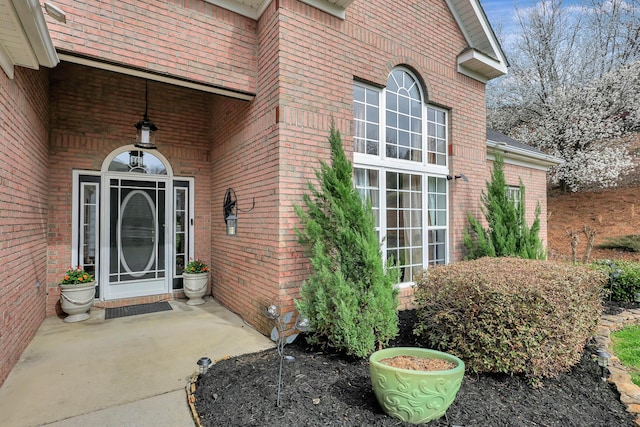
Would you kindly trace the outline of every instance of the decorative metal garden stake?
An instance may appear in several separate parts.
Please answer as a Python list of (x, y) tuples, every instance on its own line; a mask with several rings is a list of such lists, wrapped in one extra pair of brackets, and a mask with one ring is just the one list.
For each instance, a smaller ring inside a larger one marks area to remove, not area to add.
[(271, 339), (277, 344), (277, 350), (280, 357), (278, 380), (277, 407), (280, 407), (280, 400), (282, 380), (283, 359), (293, 360), (293, 357), (284, 355), (284, 346), (293, 342), (298, 337), (298, 332), (305, 332), (309, 330), (309, 321), (305, 318), (297, 317), (293, 327), (287, 328), (293, 317), (293, 312), (286, 313), (283, 317), (280, 317), (280, 310), (273, 304), (268, 307), (263, 308), (263, 312), (266, 317), (274, 321), (275, 325), (271, 332)]

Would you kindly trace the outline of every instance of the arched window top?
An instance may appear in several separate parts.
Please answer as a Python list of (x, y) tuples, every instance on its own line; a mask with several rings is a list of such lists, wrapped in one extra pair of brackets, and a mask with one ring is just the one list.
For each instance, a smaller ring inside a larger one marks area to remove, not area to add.
[(155, 175), (172, 175), (172, 170), (166, 158), (156, 151), (146, 150), (132, 146), (123, 147), (113, 152), (106, 158), (102, 168), (103, 172), (112, 172), (135, 173)]
[(389, 76), (387, 82), (387, 91), (393, 92), (407, 97), (420, 102), (422, 101), (422, 96), (419, 84), (417, 79), (405, 69), (399, 68), (392, 71)]

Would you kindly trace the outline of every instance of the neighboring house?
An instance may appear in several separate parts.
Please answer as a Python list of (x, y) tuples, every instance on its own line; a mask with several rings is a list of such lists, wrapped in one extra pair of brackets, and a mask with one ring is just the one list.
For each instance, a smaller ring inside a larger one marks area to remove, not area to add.
[[(137, 0), (56, 0), (42, 5), (36, 0), (0, 0), (0, 264), (0, 382), (4, 380), (46, 315), (59, 313), (58, 282), (69, 266), (81, 265), (95, 272), (99, 286), (95, 305), (106, 307), (170, 299), (182, 295), (181, 268), (189, 258), (201, 258), (211, 266), (211, 292), (216, 299), (262, 331), (268, 329), (259, 307), (269, 301), (291, 310), (300, 285), (311, 271), (293, 230), (298, 222), (294, 210), (321, 160), (329, 160), (329, 126), (334, 121), (354, 162), (356, 186), (374, 200), (385, 254), (401, 260), (405, 283), (401, 284), (403, 304), (410, 302), (412, 275), (420, 268), (462, 259), (462, 234), (468, 211), (479, 214), (480, 194), (489, 175), (485, 117), (485, 82), (507, 72), (504, 55), (477, 0), (401, 1), (392, 4), (379, 0)], [(494, 149), (506, 152), (509, 179), (516, 185), (520, 176), (527, 187), (527, 204), (543, 206), (542, 236), (546, 236), (545, 169), (553, 163), (539, 153), (514, 144), (489, 141), (489, 157)], [(158, 127), (156, 149), (134, 147), (136, 124), (145, 116)], [(223, 208), (227, 188), (237, 195), (238, 236), (226, 235)]]

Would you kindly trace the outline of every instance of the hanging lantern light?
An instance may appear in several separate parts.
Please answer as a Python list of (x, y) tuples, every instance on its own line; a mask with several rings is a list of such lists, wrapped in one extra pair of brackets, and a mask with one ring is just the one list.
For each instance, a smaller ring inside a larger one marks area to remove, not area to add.
[(135, 124), (137, 130), (135, 147), (149, 149), (156, 149), (155, 140), (155, 133), (158, 129), (156, 125), (148, 118), (148, 92), (147, 83), (145, 80), (145, 112), (142, 120)]

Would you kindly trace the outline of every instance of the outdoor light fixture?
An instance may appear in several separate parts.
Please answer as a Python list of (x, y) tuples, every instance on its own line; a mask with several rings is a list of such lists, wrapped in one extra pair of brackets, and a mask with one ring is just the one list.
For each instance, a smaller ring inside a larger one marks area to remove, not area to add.
[(223, 205), (223, 216), (225, 220), (226, 226), (226, 235), (233, 236), (237, 235), (237, 224), (238, 220), (237, 213), (239, 211), (244, 212), (248, 212), (252, 210), (255, 206), (255, 199), (253, 199), (253, 203), (251, 208), (247, 210), (240, 210), (237, 205), (238, 205), (237, 198), (235, 192), (232, 188), (228, 188), (225, 193)]
[(447, 175), (447, 180), (449, 180), (449, 181), (454, 179), (456, 180), (461, 179), (465, 182), (468, 182), (468, 178), (462, 173), (458, 174), (460, 175), (450, 176), (452, 175)]
[(148, 94), (147, 81), (145, 81), (145, 112), (142, 120), (135, 124), (137, 130), (135, 147), (149, 149), (156, 149), (155, 140), (155, 132), (159, 129), (150, 120), (148, 117)]
[(66, 23), (66, 13), (61, 9), (55, 5), (49, 2), (45, 2), (44, 5), (48, 15), (49, 15), (53, 18), (59, 22), (64, 23)]
[(209, 368), (212, 363), (211, 359), (208, 357), (201, 357), (197, 362), (197, 364), (199, 368), (199, 374), (202, 375), (206, 374)]
[(295, 325), (295, 329), (296, 329), (302, 332), (306, 332), (310, 331), (310, 322), (308, 318), (298, 315), (296, 318)]
[(598, 350), (596, 354), (597, 358), (598, 365), (600, 366), (601, 370), (601, 377), (603, 381), (606, 381), (608, 375), (607, 374), (607, 369), (609, 362), (610, 357), (611, 357), (608, 353), (603, 350)]

